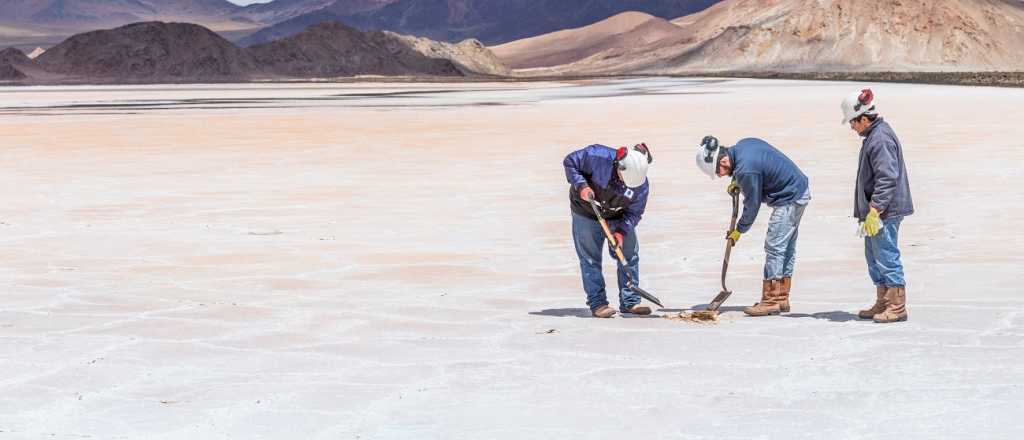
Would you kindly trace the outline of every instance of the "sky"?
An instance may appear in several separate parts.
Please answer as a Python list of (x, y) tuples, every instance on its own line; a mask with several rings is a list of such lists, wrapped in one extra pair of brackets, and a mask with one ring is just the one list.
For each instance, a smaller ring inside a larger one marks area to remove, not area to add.
[(236, 4), (242, 5), (246, 5), (256, 3), (268, 3), (272, 0), (227, 0), (229, 1)]

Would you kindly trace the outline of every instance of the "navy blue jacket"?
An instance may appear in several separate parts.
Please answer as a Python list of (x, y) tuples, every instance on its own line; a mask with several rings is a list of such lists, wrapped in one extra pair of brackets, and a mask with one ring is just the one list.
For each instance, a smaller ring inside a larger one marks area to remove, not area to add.
[(743, 213), (737, 224), (737, 230), (742, 233), (746, 233), (754, 223), (762, 202), (772, 207), (782, 206), (796, 202), (807, 193), (809, 182), (807, 176), (786, 156), (780, 151), (761, 139), (749, 138), (741, 140), (727, 151), (732, 166), (733, 176), (739, 185), (744, 196)]
[(595, 220), (597, 219), (589, 202), (580, 197), (579, 192), (584, 186), (588, 186), (595, 192), (595, 199), (603, 205), (602, 217), (608, 220), (610, 229), (628, 236), (633, 233), (644, 213), (649, 193), (649, 181), (636, 188), (628, 188), (619, 178), (614, 166), (617, 149), (595, 144), (567, 155), (563, 162), (567, 180), (570, 185), (570, 206), (573, 213)]
[(879, 210), (882, 220), (894, 217), (908, 216), (914, 213), (914, 208), (909, 183), (908, 175), (901, 144), (890, 126), (881, 118), (877, 118), (865, 133), (860, 155), (854, 202), (854, 217), (864, 221), (872, 205)]

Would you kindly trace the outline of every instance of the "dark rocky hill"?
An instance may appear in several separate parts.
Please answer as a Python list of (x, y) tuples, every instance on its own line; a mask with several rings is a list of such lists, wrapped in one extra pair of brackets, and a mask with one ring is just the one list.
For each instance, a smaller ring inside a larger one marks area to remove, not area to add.
[(394, 36), (380, 32), (362, 32), (336, 22), (329, 22), (316, 25), (294, 36), (248, 48), (256, 62), (270, 73), (293, 77), (322, 77), (368, 75), (418, 75), (461, 76), (461, 72), (450, 60), (430, 58), (413, 49), (405, 42)]
[(143, 22), (108, 30), (95, 31), (73, 36), (39, 56), (36, 61), (49, 72), (76, 78), (108, 80), (141, 81), (228, 80), (243, 79), (260, 70), (251, 55), (208, 29), (198, 25), (183, 23)]

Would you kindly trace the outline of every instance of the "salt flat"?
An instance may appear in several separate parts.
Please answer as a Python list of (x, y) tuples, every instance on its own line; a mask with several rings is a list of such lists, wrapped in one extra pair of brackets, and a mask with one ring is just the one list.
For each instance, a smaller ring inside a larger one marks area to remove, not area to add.
[[(1018, 121), (1024, 90), (873, 83), (881, 110), (904, 142), (918, 212), (903, 224), (902, 244), (908, 277), (909, 323), (885, 326), (857, 320), (852, 313), (874, 300), (851, 213), (859, 139), (839, 121), (841, 97), (863, 84), (783, 81), (644, 79), (606, 82), (466, 84), (347, 84), (125, 87), (0, 88), (0, 439), (75, 438), (118, 439), (264, 439), (843, 438), (1022, 438), (1020, 408), (1024, 402), (1024, 312), (1020, 174), (1024, 166), (1024, 125)], [(746, 319), (738, 309), (758, 299), (767, 209), (733, 254), (729, 283), (735, 292), (719, 325), (693, 325), (661, 319), (588, 319), (572, 244), (562, 159), (570, 150), (594, 143), (616, 145), (648, 142), (654, 153), (652, 198), (640, 230), (642, 283), (670, 307), (663, 314), (704, 304), (717, 293), (724, 232), (730, 208), (724, 181), (710, 182), (692, 164), (694, 147), (706, 133), (728, 142), (760, 136), (787, 152), (811, 178), (813, 200), (803, 221), (791, 315)]]

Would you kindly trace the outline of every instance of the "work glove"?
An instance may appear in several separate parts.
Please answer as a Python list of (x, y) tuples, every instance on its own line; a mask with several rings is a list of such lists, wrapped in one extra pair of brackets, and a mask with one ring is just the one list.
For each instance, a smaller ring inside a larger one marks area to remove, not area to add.
[(623, 234), (619, 232), (614, 232), (613, 236), (617, 243), (613, 244), (613, 247), (621, 247), (624, 243), (624, 236)]
[(862, 226), (865, 234), (869, 237), (874, 237), (884, 227), (879, 212), (876, 208), (872, 207), (864, 221)]
[(579, 194), (581, 198), (585, 201), (590, 201), (594, 196), (594, 192), (589, 186), (585, 186), (580, 190)]
[(728, 231), (726, 238), (727, 240), (731, 240), (734, 246), (738, 242), (741, 236), (741, 233), (737, 230), (733, 230), (729, 232)]
[(731, 196), (735, 194), (739, 194), (740, 190), (740, 188), (736, 180), (734, 178), (730, 183), (727, 188), (727, 193)]

